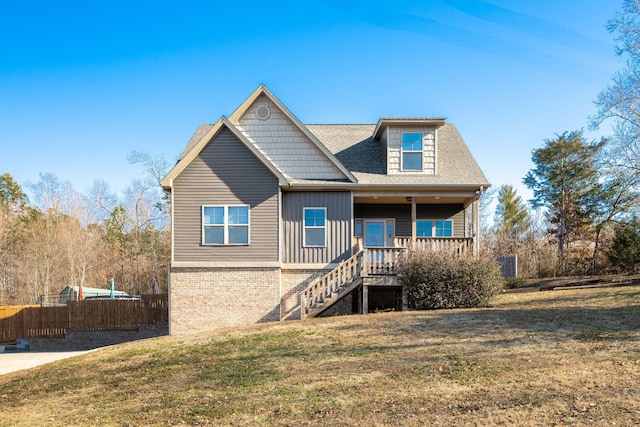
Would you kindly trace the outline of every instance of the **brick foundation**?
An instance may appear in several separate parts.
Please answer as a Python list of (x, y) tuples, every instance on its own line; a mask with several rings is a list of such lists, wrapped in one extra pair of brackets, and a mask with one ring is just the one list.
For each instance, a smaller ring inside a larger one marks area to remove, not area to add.
[(280, 268), (173, 268), (171, 273), (170, 294), (170, 334), (175, 335), (191, 333), (225, 327), (280, 320), (281, 302), (280, 291), (281, 277)]
[(309, 286), (312, 282), (328, 273), (332, 269), (294, 269), (286, 270), (282, 269), (282, 301), (281, 312), (282, 320), (300, 320), (300, 292)]

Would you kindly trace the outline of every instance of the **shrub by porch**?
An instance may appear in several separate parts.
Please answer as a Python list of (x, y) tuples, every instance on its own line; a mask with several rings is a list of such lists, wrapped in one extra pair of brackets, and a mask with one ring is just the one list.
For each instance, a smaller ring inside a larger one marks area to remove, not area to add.
[(497, 264), (491, 261), (458, 257), (438, 252), (428, 252), (420, 250), (412, 250), (407, 252), (399, 264), (398, 277), (400, 283), (406, 288), (408, 308), (417, 310), (451, 308), (465, 308), (487, 306), (490, 299), (501, 291), (503, 284), (501, 273)]

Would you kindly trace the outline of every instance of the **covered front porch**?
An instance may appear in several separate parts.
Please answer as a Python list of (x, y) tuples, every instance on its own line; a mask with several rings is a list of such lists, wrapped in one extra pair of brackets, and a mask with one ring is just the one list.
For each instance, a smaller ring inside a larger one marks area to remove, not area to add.
[(479, 203), (480, 191), (465, 191), (416, 193), (355, 192), (353, 196), (354, 228), (352, 254), (364, 248), (411, 248), (432, 251), (443, 251), (454, 254), (477, 256), (479, 252)]
[(353, 194), (354, 228), (351, 257), (341, 263), (333, 270), (313, 283), (301, 293), (301, 319), (319, 315), (347, 295), (352, 294), (354, 312), (365, 314), (369, 311), (371, 290), (395, 296), (396, 302), (392, 309), (401, 310), (406, 308), (406, 297), (397, 279), (399, 261), (409, 248), (430, 251), (441, 251), (462, 256), (477, 256), (479, 252), (478, 238), (479, 234), (479, 192), (465, 193), (440, 193), (416, 195), (379, 193)]

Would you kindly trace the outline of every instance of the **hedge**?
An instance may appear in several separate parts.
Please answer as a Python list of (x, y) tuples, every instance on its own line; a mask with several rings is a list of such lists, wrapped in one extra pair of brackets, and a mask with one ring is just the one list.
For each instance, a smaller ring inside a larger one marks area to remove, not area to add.
[(408, 252), (400, 262), (398, 275), (400, 282), (406, 288), (409, 308), (417, 310), (449, 308), (464, 308), (488, 306), (490, 299), (501, 291), (503, 287), (503, 280), (498, 264), (492, 261), (457, 257), (442, 253), (414, 250)]

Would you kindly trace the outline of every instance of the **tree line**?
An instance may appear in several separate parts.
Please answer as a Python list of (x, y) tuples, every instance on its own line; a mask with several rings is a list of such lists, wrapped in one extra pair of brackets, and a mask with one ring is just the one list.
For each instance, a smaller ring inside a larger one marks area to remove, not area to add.
[(532, 159), (535, 166), (524, 177), (523, 182), (533, 193), (533, 198), (527, 206), (510, 185), (502, 186), (497, 193), (497, 206), (494, 225), (487, 230), (486, 251), (495, 256), (518, 254), (522, 273), (526, 277), (575, 274), (596, 274), (616, 272), (638, 272), (640, 267), (640, 223), (637, 216), (640, 196), (640, 0), (624, 0), (621, 11), (608, 22), (607, 29), (615, 35), (617, 53), (627, 58), (626, 66), (615, 74), (610, 85), (598, 94), (595, 100), (597, 111), (589, 120), (591, 129), (597, 129), (605, 122), (612, 124), (612, 134), (598, 141), (587, 141), (582, 130), (566, 131), (544, 141), (543, 147), (533, 150)]
[[(160, 292), (167, 291), (167, 267), (170, 257), (170, 237), (168, 229), (168, 203), (157, 182), (169, 166), (164, 159), (133, 151), (129, 156), (128, 162), (142, 166), (142, 178), (133, 180), (121, 194), (112, 191), (105, 181), (96, 180), (86, 195), (76, 191), (69, 182), (62, 181), (52, 174), (40, 174), (38, 182), (21, 185), (8, 173), (0, 174), (0, 305), (10, 305), (34, 303), (42, 298), (52, 301), (67, 286), (78, 286), (108, 289), (110, 280), (114, 279), (116, 288), (131, 294), (151, 293), (154, 282)], [(31, 198), (27, 197), (26, 190), (30, 191)]]
[[(518, 254), (521, 277), (640, 272), (640, 220), (637, 215), (640, 204), (640, 0), (623, 0), (622, 9), (608, 24), (608, 28), (615, 36), (617, 53), (627, 58), (626, 66), (615, 74), (610, 85), (598, 94), (595, 100), (597, 111), (589, 120), (592, 129), (611, 122), (612, 134), (597, 141), (589, 141), (582, 130), (565, 131), (545, 140), (542, 147), (532, 150), (533, 167), (522, 180), (533, 193), (533, 199), (526, 204), (510, 184), (487, 192), (481, 201), (484, 213), (483, 251), (491, 257)], [(53, 174), (41, 174), (38, 182), (25, 184), (33, 196), (30, 201), (22, 187), (8, 172), (0, 176), (0, 305), (33, 303), (42, 296), (57, 295), (66, 285), (105, 288), (113, 277), (118, 289), (132, 294), (149, 293), (154, 282), (162, 292), (167, 290), (167, 265), (170, 259), (170, 237), (168, 227), (168, 202), (158, 184), (169, 165), (164, 159), (133, 151), (127, 160), (142, 167), (144, 177), (133, 181), (122, 194), (115, 194), (104, 181), (95, 181), (87, 194), (78, 193), (70, 183), (61, 181)], [(493, 224), (488, 226), (486, 208), (491, 198), (498, 198)]]

